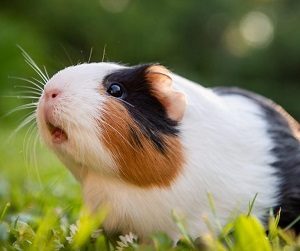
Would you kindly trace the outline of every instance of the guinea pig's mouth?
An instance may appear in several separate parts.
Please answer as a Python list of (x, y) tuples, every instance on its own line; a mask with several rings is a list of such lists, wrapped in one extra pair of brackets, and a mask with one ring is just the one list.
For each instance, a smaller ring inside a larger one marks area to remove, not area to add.
[(58, 127), (53, 125), (52, 123), (48, 122), (47, 121), (47, 126), (50, 133), (52, 137), (52, 141), (55, 143), (59, 144), (67, 140), (68, 139), (67, 135), (64, 130)]

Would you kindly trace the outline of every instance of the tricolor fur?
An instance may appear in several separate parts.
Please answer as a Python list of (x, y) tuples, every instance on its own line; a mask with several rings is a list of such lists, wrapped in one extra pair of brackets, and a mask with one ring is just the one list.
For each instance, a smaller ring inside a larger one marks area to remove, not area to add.
[[(113, 233), (118, 232), (125, 233), (133, 231), (143, 238), (156, 231), (164, 231), (177, 240), (179, 234), (170, 214), (173, 209), (185, 216), (188, 230), (194, 238), (207, 231), (203, 217), (211, 218), (211, 211), (207, 197), (208, 192), (213, 196), (218, 217), (223, 224), (231, 217), (238, 213), (247, 211), (249, 202), (258, 194), (253, 211), (256, 216), (264, 221), (270, 209), (282, 207), (283, 215), (282, 224), (286, 225), (300, 214), (300, 157), (299, 124), (274, 104), (259, 96), (235, 89), (207, 89), (172, 73), (161, 65), (144, 65), (128, 67), (110, 63), (94, 63), (79, 65), (67, 68), (59, 72), (50, 79), (46, 85), (38, 107), (38, 126), (46, 144), (50, 146), (71, 171), (83, 186), (84, 199), (89, 207), (95, 210), (105, 204), (110, 206), (110, 212), (104, 224), (105, 231)], [(126, 92), (122, 98), (112, 97), (107, 91), (112, 83), (120, 83)], [(55, 138), (52, 132), (57, 129)]]

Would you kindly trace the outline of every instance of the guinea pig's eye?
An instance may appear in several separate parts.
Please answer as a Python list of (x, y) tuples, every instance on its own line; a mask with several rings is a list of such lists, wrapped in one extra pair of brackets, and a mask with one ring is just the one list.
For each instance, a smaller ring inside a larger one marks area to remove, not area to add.
[(119, 98), (123, 98), (125, 94), (125, 89), (123, 85), (119, 83), (112, 83), (107, 90), (107, 93), (111, 95), (112, 96)]

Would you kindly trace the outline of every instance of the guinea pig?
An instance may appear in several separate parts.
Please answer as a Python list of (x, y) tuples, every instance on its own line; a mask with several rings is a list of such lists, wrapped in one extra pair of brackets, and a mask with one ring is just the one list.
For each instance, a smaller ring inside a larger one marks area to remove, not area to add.
[[(109, 234), (134, 232), (142, 239), (157, 231), (163, 231), (175, 240), (181, 237), (172, 216), (172, 209), (184, 216), (187, 230), (194, 239), (207, 231), (207, 226), (202, 217), (212, 218), (212, 211), (208, 198), (208, 192), (213, 197), (216, 213), (221, 224), (225, 224), (232, 215), (247, 211), (249, 203), (257, 195), (252, 212), (265, 223), (271, 209), (275, 212), (281, 209), (280, 226), (288, 226), (300, 213), (300, 141), (299, 124), (282, 108), (266, 98), (242, 89), (220, 87), (209, 89), (173, 73), (160, 64), (146, 64), (129, 67), (113, 63), (102, 62), (71, 66), (56, 73), (45, 85), (37, 107), (37, 122), (40, 134), (47, 146), (51, 148), (82, 185), (84, 201), (93, 212), (103, 205), (109, 205), (109, 213), (103, 224), (104, 230)], [(300, 224), (298, 223), (293, 227), (299, 232)]]

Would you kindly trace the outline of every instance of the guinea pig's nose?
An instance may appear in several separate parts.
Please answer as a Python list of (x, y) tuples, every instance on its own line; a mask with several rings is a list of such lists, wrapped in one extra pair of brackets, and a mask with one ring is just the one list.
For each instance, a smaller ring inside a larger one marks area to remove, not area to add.
[(45, 91), (45, 96), (46, 100), (50, 100), (48, 101), (55, 99), (60, 95), (61, 91), (58, 89), (50, 89)]

